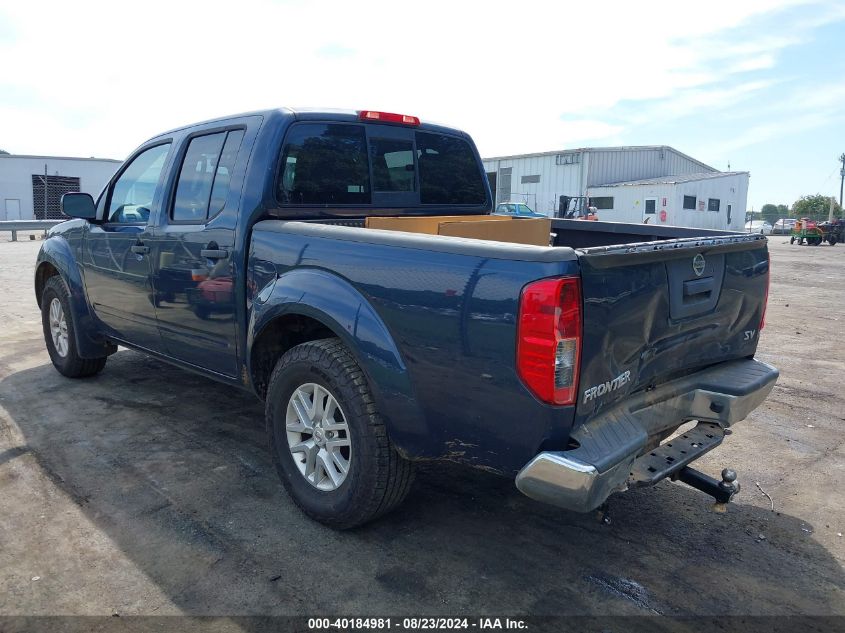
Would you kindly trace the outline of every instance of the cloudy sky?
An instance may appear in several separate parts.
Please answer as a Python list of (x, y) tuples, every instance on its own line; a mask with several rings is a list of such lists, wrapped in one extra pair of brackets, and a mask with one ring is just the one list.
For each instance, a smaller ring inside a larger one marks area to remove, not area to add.
[(790, 203), (804, 193), (839, 194), (838, 155), (845, 151), (845, 1), (711, 0), (704, 2), (551, 2), (515, 1), (342, 2), (246, 0), (224, 2), (35, 2), (0, 0), (0, 148), (15, 153), (123, 158), (144, 139), (166, 129), (220, 115), (281, 105), (379, 109), (410, 114), (470, 131), (484, 156), (600, 145), (669, 144), (719, 169), (750, 170), (749, 205), (758, 209), (765, 202)]

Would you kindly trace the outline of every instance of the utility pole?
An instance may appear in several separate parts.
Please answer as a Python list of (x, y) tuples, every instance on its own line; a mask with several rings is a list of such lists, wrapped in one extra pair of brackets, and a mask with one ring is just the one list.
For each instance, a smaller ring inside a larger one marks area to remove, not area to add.
[(841, 175), (840, 184), (840, 189), (839, 204), (841, 209), (843, 205), (843, 186), (845, 183), (845, 153), (840, 155), (839, 160), (842, 164), (842, 168), (840, 170), (840, 177)]

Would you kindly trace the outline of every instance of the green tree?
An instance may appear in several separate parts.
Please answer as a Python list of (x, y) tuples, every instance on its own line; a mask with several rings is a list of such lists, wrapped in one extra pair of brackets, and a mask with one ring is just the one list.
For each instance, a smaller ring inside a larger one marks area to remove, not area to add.
[(769, 203), (763, 205), (761, 209), (761, 213), (762, 219), (770, 223), (770, 224), (774, 224), (779, 217), (779, 213), (778, 206), (774, 204)]
[[(797, 218), (807, 217), (813, 219), (827, 219), (829, 212), (831, 198), (820, 194), (803, 196), (793, 204), (791, 215)], [(834, 217), (838, 218), (842, 217), (842, 209), (837, 202), (834, 201)]]
[(6, 151), (2, 149), (0, 149), (0, 154), (9, 155), (9, 152)]

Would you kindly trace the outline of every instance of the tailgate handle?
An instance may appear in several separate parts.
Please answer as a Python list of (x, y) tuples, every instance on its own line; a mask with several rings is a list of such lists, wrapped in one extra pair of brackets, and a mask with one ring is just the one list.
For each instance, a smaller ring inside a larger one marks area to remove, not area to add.
[(712, 276), (705, 278), (683, 281), (683, 289), (684, 301), (687, 302), (689, 298), (702, 299), (709, 298), (698, 296), (705, 294), (709, 295), (714, 288), (714, 279)]

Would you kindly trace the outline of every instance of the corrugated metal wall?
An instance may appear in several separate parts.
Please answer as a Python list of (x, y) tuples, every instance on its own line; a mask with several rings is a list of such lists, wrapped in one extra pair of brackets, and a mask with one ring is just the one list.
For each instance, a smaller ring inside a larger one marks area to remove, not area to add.
[(668, 148), (631, 149), (617, 150), (590, 150), (590, 167), (587, 177), (586, 187), (669, 175), (680, 175), (710, 171), (715, 171)]
[[(564, 165), (557, 165), (555, 155), (546, 155), (500, 160), (484, 160), (485, 172), (499, 174), (501, 169), (512, 168), (510, 192), (506, 194), (501, 188), (501, 176), (498, 177), (499, 190), (497, 203), (509, 200), (525, 202), (537, 211), (553, 215), (557, 207), (559, 195), (575, 196), (583, 195), (583, 177), (587, 169), (583, 153), (579, 153), (579, 163)], [(522, 182), (523, 177), (539, 176), (539, 182)]]

